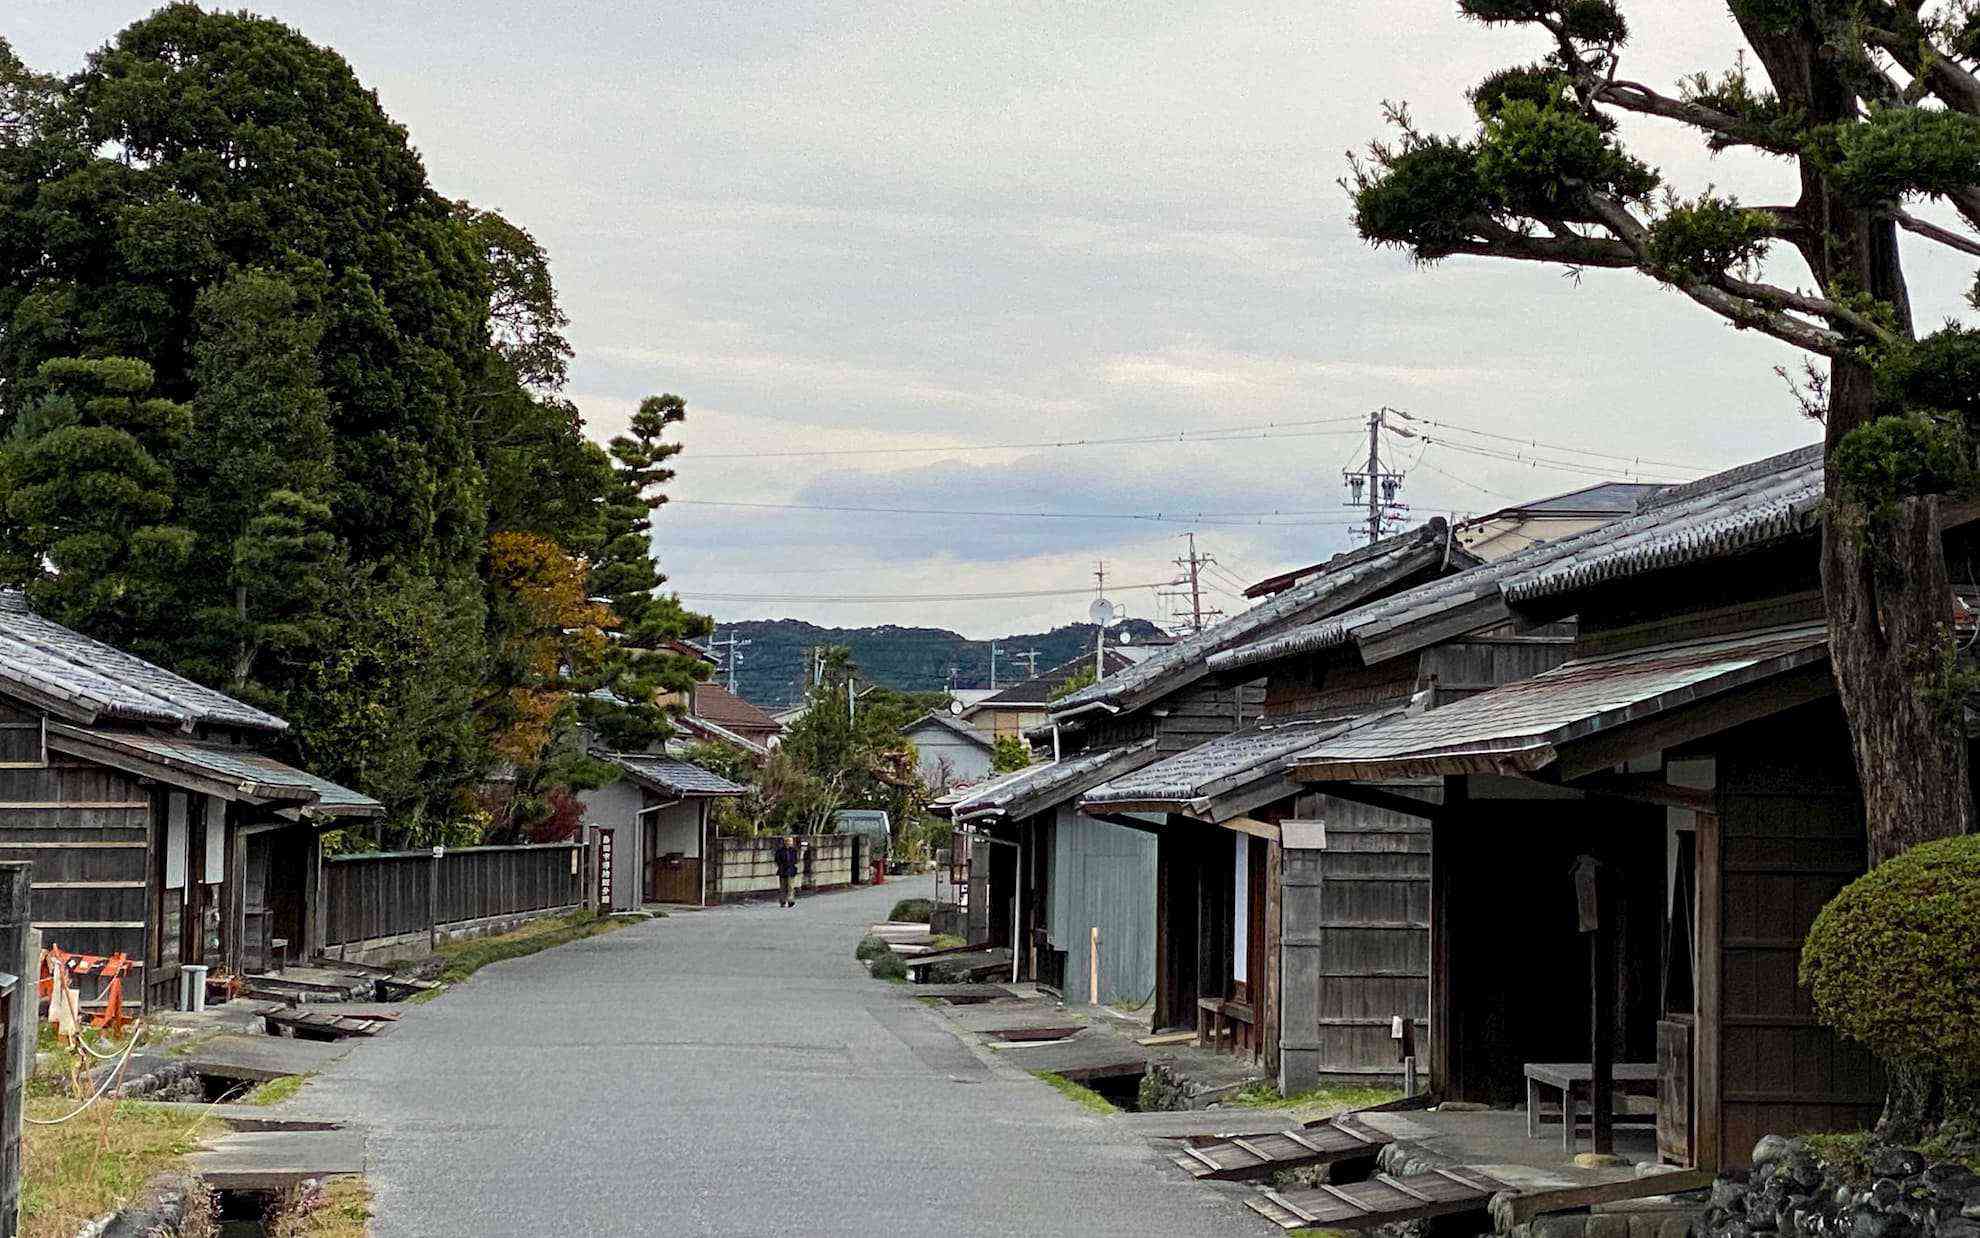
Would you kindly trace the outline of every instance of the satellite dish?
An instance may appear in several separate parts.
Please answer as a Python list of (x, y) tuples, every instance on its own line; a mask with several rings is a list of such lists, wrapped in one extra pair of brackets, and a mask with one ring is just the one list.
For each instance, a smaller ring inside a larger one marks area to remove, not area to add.
[(1116, 606), (1105, 597), (1095, 599), (1089, 609), (1089, 619), (1095, 624), (1102, 627), (1108, 626), (1115, 622), (1117, 615)]
[(1128, 631), (1124, 631), (1116, 638), (1118, 644), (1123, 646), (1131, 644), (1134, 635)]
[(958, 700), (951, 699), (949, 703), (948, 710), (950, 714), (959, 716), (964, 711), (964, 704)]

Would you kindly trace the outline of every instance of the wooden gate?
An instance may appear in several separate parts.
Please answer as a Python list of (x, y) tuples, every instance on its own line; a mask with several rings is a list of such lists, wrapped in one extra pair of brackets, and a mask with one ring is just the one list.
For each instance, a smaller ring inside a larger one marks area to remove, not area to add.
[(1299, 807), (1323, 819), (1286, 823), (1283, 862), (1282, 998), (1284, 1006), (1281, 1052), (1288, 1083), (1303, 1088), (1328, 1077), (1398, 1077), (1401, 1072), (1392, 1026), (1398, 1016), (1415, 1020), (1419, 1061), (1428, 1061), (1430, 838), (1427, 819), (1320, 796)]

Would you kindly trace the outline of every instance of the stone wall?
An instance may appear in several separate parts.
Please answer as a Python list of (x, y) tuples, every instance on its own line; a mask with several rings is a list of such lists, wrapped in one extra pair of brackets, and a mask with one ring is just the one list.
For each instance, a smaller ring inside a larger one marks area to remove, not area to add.
[[(782, 837), (773, 835), (754, 838), (718, 837), (716, 844), (716, 867), (710, 893), (711, 901), (727, 901), (772, 895), (780, 888), (774, 855)], [(853, 835), (805, 835), (801, 841), (809, 847), (801, 877), (803, 889), (812, 890), (841, 888), (852, 884)]]

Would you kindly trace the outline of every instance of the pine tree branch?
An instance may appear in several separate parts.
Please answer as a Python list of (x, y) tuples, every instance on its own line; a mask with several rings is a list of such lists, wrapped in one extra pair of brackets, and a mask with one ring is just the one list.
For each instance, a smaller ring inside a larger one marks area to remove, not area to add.
[(1980, 79), (1944, 52), (1921, 38), (1911, 38), (1865, 23), (1861, 33), (1867, 43), (1890, 54), (1893, 60), (1916, 78), (1925, 80), (1934, 96), (1950, 108), (1971, 115), (1980, 116)]
[[(1793, 317), (1787, 310), (1809, 313), (1832, 304), (1766, 285), (1752, 284), (1721, 274), (1714, 283), (1690, 282), (1672, 285), (1696, 302), (1739, 327), (1757, 330), (1809, 351), (1833, 357), (1846, 352), (1852, 342), (1844, 333)], [(1636, 255), (1640, 268), (1649, 271), (1649, 229), (1619, 199), (1584, 188), (1583, 200), (1610, 231)]]
[(1592, 95), (1596, 101), (1628, 111), (1669, 119), (1713, 133), (1733, 144), (1749, 146), (1780, 154), (1793, 154), (1793, 150), (1762, 126), (1752, 124), (1733, 115), (1705, 105), (1660, 93), (1634, 81), (1614, 80), (1597, 86)]
[(1785, 311), (1817, 317), (1846, 326), (1866, 337), (1887, 344), (1899, 342), (1900, 338), (1887, 327), (1839, 302), (1796, 292), (1773, 285), (1743, 280), (1723, 274), (1714, 281), (1715, 285), (1746, 300)]
[(1583, 236), (1567, 231), (1564, 226), (1545, 221), (1556, 234), (1544, 237), (1521, 233), (1485, 216), (1466, 220), (1465, 227), (1477, 239), (1439, 247), (1443, 252), (1588, 267), (1623, 269), (1639, 266), (1638, 256), (1624, 243), (1608, 238)]
[(1912, 233), (1973, 256), (1980, 257), (1980, 240), (1976, 240), (1917, 217), (1901, 209), (1894, 209), (1890, 215), (1899, 226)]

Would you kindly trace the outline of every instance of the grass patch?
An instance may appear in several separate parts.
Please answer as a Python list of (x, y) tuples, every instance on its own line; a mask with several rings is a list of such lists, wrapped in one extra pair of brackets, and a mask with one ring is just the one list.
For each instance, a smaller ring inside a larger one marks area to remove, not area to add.
[(1866, 1154), (1872, 1138), (1868, 1132), (1810, 1134), (1799, 1136), (1821, 1164), (1833, 1170), (1849, 1182), (1867, 1182), (1869, 1178)]
[(1054, 1072), (1046, 1071), (1033, 1071), (1034, 1076), (1046, 1083), (1077, 1104), (1096, 1113), (1113, 1113), (1118, 1111), (1116, 1106), (1092, 1089)]
[(1390, 1102), (1402, 1098), (1400, 1090), (1368, 1087), (1322, 1087), (1287, 1097), (1267, 1081), (1260, 1080), (1248, 1084), (1233, 1095), (1227, 1103), (1235, 1106), (1257, 1109), (1314, 1109), (1332, 1112), (1343, 1112)]
[(445, 944), (435, 953), (446, 961), (437, 978), (445, 984), (459, 983), (484, 967), (497, 962), (523, 957), (572, 942), (613, 931), (639, 921), (620, 917), (600, 916), (593, 910), (585, 909), (560, 917), (552, 917), (534, 921), (510, 933)]
[(910, 922), (929, 923), (935, 906), (934, 900), (924, 898), (909, 898), (897, 902), (889, 913), (888, 920), (892, 922)]
[[(216, 1123), (140, 1102), (123, 1101), (101, 1104), (57, 1127), (27, 1125), (23, 1130), (22, 1238), (71, 1238), (84, 1224), (134, 1198), (154, 1175), (173, 1168), (207, 1136), (219, 1128)], [(41, 1098), (27, 1101), (26, 1115), (47, 1120), (70, 1112), (78, 1102), (65, 1098)]]
[(931, 949), (937, 950), (950, 949), (964, 946), (968, 944), (963, 937), (952, 934), (936, 934), (931, 938), (930, 945)]
[(874, 958), (869, 965), (871, 973), (875, 978), (904, 983), (908, 977), (908, 970), (905, 960), (889, 951)]
[(884, 938), (870, 934), (863, 937), (856, 947), (855, 958), (861, 961), (867, 961), (889, 952), (890, 948)]
[(307, 1075), (289, 1075), (258, 1084), (239, 1100), (241, 1104), (257, 1106), (272, 1106), (291, 1099), (302, 1088)]
[(347, 1175), (332, 1178), (308, 1198), (298, 1201), (270, 1231), (274, 1238), (364, 1238), (368, 1231), (368, 1222), (372, 1215), (372, 1193), (365, 1178)]

